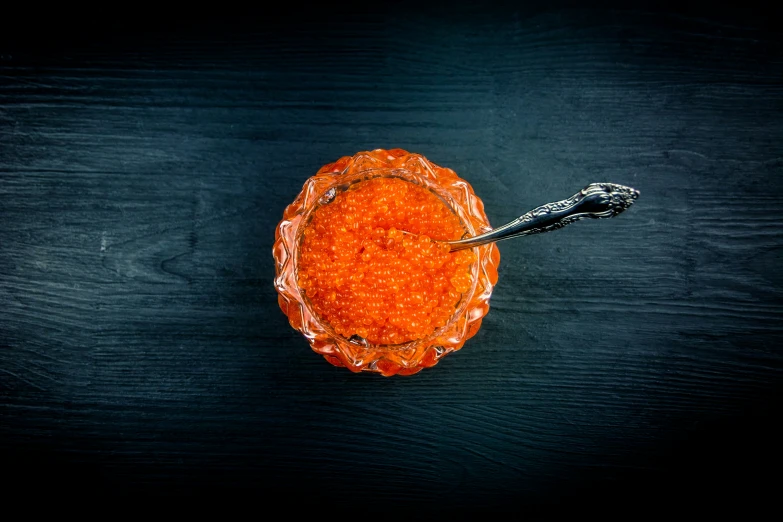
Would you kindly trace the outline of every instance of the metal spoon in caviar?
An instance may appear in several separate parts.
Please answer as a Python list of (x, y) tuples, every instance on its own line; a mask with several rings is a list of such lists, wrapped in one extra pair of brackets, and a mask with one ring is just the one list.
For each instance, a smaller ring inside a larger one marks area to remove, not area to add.
[(626, 186), (610, 183), (592, 183), (568, 199), (539, 206), (508, 223), (483, 234), (459, 240), (444, 242), (454, 251), (470, 248), (515, 237), (531, 235), (556, 230), (574, 222), (585, 219), (611, 218), (618, 215), (630, 207), (641, 193), (637, 190)]

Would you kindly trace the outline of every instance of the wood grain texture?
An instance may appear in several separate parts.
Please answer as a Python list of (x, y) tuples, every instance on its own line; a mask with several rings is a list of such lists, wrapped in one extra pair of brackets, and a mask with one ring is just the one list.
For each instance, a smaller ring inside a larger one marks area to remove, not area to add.
[[(519, 11), (458, 6), (450, 13), (307, 17), (299, 24), (206, 24), (77, 38), (51, 46), (10, 39), (0, 51), (0, 446), (18, 485), (88, 486), (111, 492), (184, 492), (244, 489), (272, 497), (294, 492), (347, 509), (375, 507), (444, 516), (513, 513), (576, 499), (682, 499), (694, 481), (715, 493), (750, 487), (764, 499), (760, 474), (778, 462), (780, 429), (774, 427), (783, 375), (783, 222), (783, 47), (779, 33), (755, 17), (629, 10), (532, 9)], [(386, 379), (333, 368), (311, 351), (277, 308), (271, 250), (275, 225), (308, 176), (337, 157), (379, 147), (399, 147), (421, 153), (469, 180), (496, 225), (540, 204), (564, 198), (590, 182), (611, 181), (641, 189), (640, 201), (616, 220), (576, 224), (554, 233), (501, 243), (500, 279), (481, 332), (460, 351), (414, 377)]]

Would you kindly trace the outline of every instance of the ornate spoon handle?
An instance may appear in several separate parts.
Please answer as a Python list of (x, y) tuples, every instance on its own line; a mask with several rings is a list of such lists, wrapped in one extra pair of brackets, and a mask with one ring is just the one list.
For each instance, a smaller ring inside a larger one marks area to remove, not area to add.
[(639, 191), (630, 187), (609, 183), (592, 183), (568, 199), (543, 205), (528, 212), (507, 224), (480, 235), (460, 240), (447, 242), (452, 251), (475, 247), (509, 238), (547, 232), (561, 228), (571, 223), (587, 218), (611, 218), (623, 212), (639, 197)]

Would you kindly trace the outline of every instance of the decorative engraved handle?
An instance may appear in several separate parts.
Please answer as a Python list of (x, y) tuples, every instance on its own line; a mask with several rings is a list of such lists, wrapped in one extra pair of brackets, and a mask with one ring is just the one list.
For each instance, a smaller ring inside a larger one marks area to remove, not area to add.
[(528, 212), (507, 224), (480, 235), (456, 241), (447, 242), (452, 251), (475, 247), (509, 238), (547, 232), (561, 228), (571, 223), (587, 218), (611, 218), (626, 210), (639, 196), (639, 191), (630, 187), (609, 183), (594, 183), (587, 186), (579, 192), (566, 200), (546, 204)]

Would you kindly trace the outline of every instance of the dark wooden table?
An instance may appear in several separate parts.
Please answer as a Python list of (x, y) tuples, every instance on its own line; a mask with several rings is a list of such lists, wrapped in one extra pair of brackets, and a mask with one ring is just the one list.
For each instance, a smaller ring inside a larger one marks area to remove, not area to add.
[[(646, 509), (676, 500), (770, 500), (778, 491), (763, 475), (778, 472), (783, 368), (783, 44), (767, 13), (523, 8), (517, 11), (483, 6), (442, 12), (403, 10), (338, 16), (314, 10), (293, 18), (163, 23), (4, 34), (0, 51), (0, 440), (4, 477), (21, 488), (131, 493), (210, 493), (241, 489), (273, 503), (292, 495), (330, 510), (458, 516), (521, 515), (539, 508), (635, 502)], [(417, 152), (470, 180), (496, 226), (542, 203), (567, 197), (591, 181), (610, 181), (635, 186), (643, 194), (635, 206), (615, 220), (581, 223), (553, 233), (501, 243), (500, 279), (481, 331), (461, 350), (415, 376), (386, 378), (332, 367), (291, 328), (277, 306), (271, 250), (275, 226), (303, 183), (322, 165), (358, 151), (394, 146)]]

